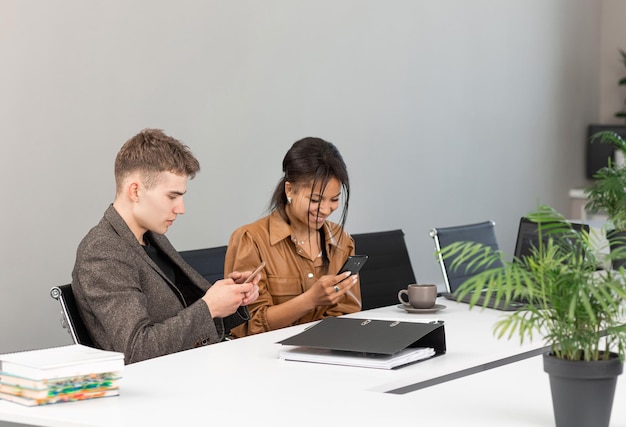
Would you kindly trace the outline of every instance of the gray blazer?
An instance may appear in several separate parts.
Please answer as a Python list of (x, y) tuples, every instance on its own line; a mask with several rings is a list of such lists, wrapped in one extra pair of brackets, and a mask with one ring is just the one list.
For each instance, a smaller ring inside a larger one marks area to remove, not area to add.
[[(221, 341), (230, 329), (244, 322), (248, 316), (247, 307), (240, 307), (236, 313), (224, 319), (213, 319), (206, 304), (201, 299), (187, 307), (174, 293), (180, 291), (156, 265), (141, 246), (125, 222), (111, 204), (101, 221), (87, 234), (78, 247), (71, 285), (82, 318), (95, 344), (102, 349), (124, 352), (126, 364)], [(191, 283), (204, 292), (212, 285), (185, 262), (164, 235), (151, 233), (151, 240), (188, 278)]]

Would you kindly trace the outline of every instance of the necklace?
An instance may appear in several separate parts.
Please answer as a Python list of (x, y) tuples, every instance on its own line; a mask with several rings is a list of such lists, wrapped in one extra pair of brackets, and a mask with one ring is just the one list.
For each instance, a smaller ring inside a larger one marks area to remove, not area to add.
[[(302, 240), (300, 240), (294, 231), (294, 235), (293, 242), (297, 245), (304, 246), (309, 240), (310, 242), (311, 234), (310, 232), (308, 236), (306, 239)], [(317, 258), (320, 258), (322, 255), (322, 251), (320, 251), (317, 256)], [(299, 249), (298, 252), (301, 252), (305, 249)]]
[(304, 240), (300, 240), (297, 235), (296, 236), (294, 231), (295, 239), (296, 243), (300, 244), (298, 245), (303, 245), (308, 241), (309, 241), (311, 236), (310, 235)]

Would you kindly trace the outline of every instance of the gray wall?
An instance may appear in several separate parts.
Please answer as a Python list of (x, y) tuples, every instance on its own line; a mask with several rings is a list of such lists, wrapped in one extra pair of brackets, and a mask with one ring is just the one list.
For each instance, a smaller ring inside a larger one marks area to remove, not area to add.
[[(543, 201), (567, 213), (569, 188), (584, 185), (584, 143), (586, 124), (600, 120), (601, 84), (605, 79), (615, 91), (620, 74), (617, 52), (619, 37), (610, 38), (617, 30), (600, 26), (612, 12), (623, 8), (619, 1), (569, 0), (366, 0), (166, 1), (0, 0), (0, 125), (4, 203), (1, 211), (0, 352), (67, 344), (70, 337), (60, 328), (58, 306), (48, 295), (50, 286), (69, 282), (77, 244), (114, 198), (113, 158), (123, 142), (144, 127), (159, 127), (189, 145), (202, 163), (202, 172), (189, 184), (185, 213), (167, 234), (179, 250), (224, 245), (233, 229), (264, 214), (270, 194), (279, 178), (282, 157), (293, 141), (305, 136), (320, 136), (337, 144), (349, 165), (353, 191), (347, 227), (353, 233), (403, 228), (419, 282), (442, 282), (428, 230), (432, 227), (495, 219), (502, 249), (511, 254), (519, 217)], [(600, 75), (604, 62), (614, 69)]]

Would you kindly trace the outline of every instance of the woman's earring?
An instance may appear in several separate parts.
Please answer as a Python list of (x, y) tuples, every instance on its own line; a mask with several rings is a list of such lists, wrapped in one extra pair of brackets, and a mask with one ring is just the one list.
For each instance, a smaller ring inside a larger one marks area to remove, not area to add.
[(287, 204), (291, 204), (292, 202), (292, 201), (291, 197), (287, 196)]

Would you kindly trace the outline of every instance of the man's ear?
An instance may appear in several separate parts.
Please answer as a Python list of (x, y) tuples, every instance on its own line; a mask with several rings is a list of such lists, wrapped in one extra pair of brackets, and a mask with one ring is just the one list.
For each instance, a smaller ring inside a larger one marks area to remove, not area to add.
[(139, 183), (136, 181), (131, 181), (127, 186), (127, 194), (129, 198), (132, 202), (138, 202), (139, 200)]

